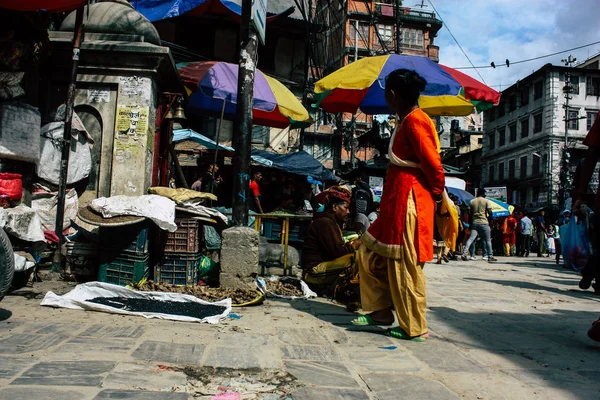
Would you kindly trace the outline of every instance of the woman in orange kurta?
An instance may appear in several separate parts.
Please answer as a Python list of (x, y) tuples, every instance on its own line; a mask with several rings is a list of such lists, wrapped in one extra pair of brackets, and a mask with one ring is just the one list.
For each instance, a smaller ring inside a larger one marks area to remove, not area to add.
[(518, 225), (515, 217), (511, 213), (505, 220), (503, 224), (503, 234), (504, 256), (513, 256), (514, 252), (514, 248), (516, 243), (516, 230)]
[(387, 177), (380, 205), (380, 216), (362, 237), (362, 245), (357, 254), (363, 310), (373, 312), (353, 320), (354, 325), (391, 325), (394, 320), (393, 308), (397, 316), (399, 327), (388, 330), (391, 336), (403, 339), (425, 340), (428, 334), (425, 316), (426, 308), (425, 278), (422, 270), (424, 263), (433, 259), (434, 219), (436, 203), (440, 204), (445, 181), (439, 150), (439, 140), (433, 121), (417, 106), (418, 96), (427, 83), (416, 72), (407, 70), (395, 70), (386, 79), (386, 100), (390, 109), (398, 114), (397, 127), (391, 139), (388, 155), (390, 160)]

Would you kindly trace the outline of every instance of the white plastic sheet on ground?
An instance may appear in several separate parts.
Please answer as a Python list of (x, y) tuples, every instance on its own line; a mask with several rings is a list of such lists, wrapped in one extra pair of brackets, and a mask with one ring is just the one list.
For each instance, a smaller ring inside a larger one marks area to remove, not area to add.
[(5, 223), (4, 228), (6, 232), (22, 240), (31, 242), (46, 241), (40, 217), (37, 215), (36, 211), (22, 204), (13, 208), (9, 208), (5, 210)]
[(140, 196), (114, 196), (108, 198), (104, 197), (93, 200), (90, 207), (95, 211), (102, 214), (103, 218), (109, 218), (119, 216), (137, 216), (149, 218), (160, 228), (174, 233), (177, 229), (175, 222), (175, 202), (165, 197), (157, 195), (144, 195)]
[[(153, 318), (189, 322), (201, 322), (215, 324), (226, 318), (231, 311), (231, 299), (226, 299), (212, 303), (200, 299), (194, 296), (177, 293), (151, 292), (134, 291), (121, 286), (99, 282), (90, 282), (78, 285), (70, 292), (62, 296), (60, 296), (50, 291), (46, 295), (40, 305), (47, 306), (87, 311), (97, 311), (118, 314), (142, 316), (146, 318)], [(220, 314), (203, 318), (202, 319), (186, 316), (157, 313), (135, 312), (125, 310), (87, 301), (98, 297), (116, 297), (146, 299), (161, 301), (186, 302), (193, 302), (208, 305), (212, 305), (226, 307), (225, 311)]]
[[(255, 282), (258, 288), (258, 290), (270, 297), (273, 297), (292, 300), (301, 299), (316, 298), (317, 294), (311, 290), (308, 286), (304, 281), (297, 278), (289, 277), (286, 276), (279, 278), (275, 276), (272, 276), (267, 278), (257, 278)], [(291, 282), (295, 283), (299, 282), (304, 296), (292, 296), (280, 295), (272, 292), (267, 289), (266, 283), (265, 279), (272, 281), (280, 280), (282, 282)]]

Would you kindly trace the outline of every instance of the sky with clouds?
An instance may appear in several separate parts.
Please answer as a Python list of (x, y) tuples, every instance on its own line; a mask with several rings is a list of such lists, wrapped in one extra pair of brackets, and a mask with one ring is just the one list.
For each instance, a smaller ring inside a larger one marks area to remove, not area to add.
[[(505, 59), (515, 62), (549, 54), (594, 42), (600, 41), (600, 0), (430, 0), (424, 0), (425, 10), (433, 12), (432, 4), (438, 12), (438, 17), (443, 20), (471, 60), (475, 66), (489, 66), (493, 60), (498, 67), (477, 69), (487, 84), (498, 90), (504, 89), (538, 69), (546, 63), (558, 64), (570, 54), (582, 61), (593, 55), (600, 53), (600, 43), (581, 49), (538, 60), (510, 66), (506, 68), (504, 64)], [(471, 65), (444, 26), (439, 32), (435, 42), (440, 48), (440, 63), (452, 67), (461, 67)], [(417, 0), (404, 0), (403, 7), (413, 7), (422, 2)], [(479, 80), (482, 80), (474, 69), (461, 70)]]

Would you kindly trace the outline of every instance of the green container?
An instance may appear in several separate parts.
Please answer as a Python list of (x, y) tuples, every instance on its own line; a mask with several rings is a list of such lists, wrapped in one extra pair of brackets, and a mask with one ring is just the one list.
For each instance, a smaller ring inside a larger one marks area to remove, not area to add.
[(119, 253), (101, 253), (98, 277), (97, 281), (125, 286), (149, 277), (149, 255), (135, 255), (135, 252), (123, 251)]
[(198, 278), (198, 271), (203, 255), (200, 253), (191, 254), (187, 253), (165, 253), (162, 262), (155, 267), (154, 276), (154, 281), (158, 283), (165, 283), (177, 285), (196, 285)]

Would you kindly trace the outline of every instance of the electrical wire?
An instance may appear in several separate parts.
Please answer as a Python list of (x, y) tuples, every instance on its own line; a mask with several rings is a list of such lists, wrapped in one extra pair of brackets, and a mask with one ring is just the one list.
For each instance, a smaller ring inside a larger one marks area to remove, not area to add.
[(482, 76), (476, 68), (473, 63), (460, 44), (456, 38), (452, 33), (449, 27), (442, 17), (433, 4), (431, 0), (427, 0), (433, 9), (436, 14), (442, 22), (444, 26), (448, 31), (451, 36), (463, 54), (467, 59), (471, 65), (476, 71), (481, 80), (484, 84), (487, 84)]
[[(598, 44), (600, 44), (600, 40), (595, 42), (579, 46), (561, 51), (553, 53), (532, 58), (513, 62), (511, 60), (510, 65), (514, 65), (523, 63), (537, 60), (561, 54), (575, 50), (581, 49), (587, 47)], [(485, 66), (457, 67), (453, 69), (473, 69), (490, 68), (494, 68), (490, 65), (483, 65)], [(498, 63), (495, 67), (506, 67), (505, 63)]]

